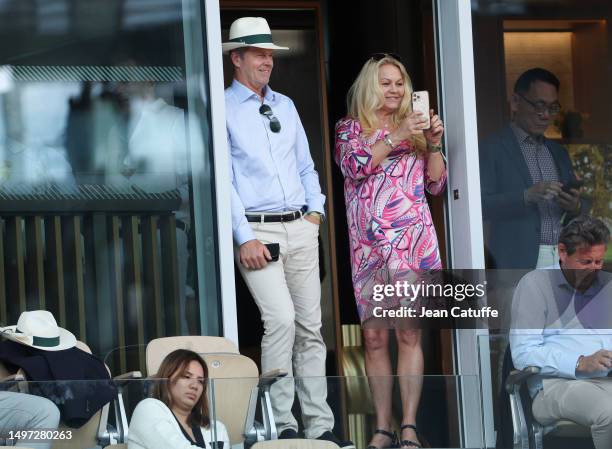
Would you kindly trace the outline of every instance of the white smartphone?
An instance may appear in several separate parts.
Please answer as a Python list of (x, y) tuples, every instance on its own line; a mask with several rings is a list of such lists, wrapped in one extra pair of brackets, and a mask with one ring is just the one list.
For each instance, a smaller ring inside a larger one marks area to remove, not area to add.
[(417, 111), (423, 113), (427, 120), (427, 126), (423, 129), (429, 129), (431, 125), (430, 118), (429, 96), (427, 91), (417, 91), (412, 93), (412, 105), (413, 111)]

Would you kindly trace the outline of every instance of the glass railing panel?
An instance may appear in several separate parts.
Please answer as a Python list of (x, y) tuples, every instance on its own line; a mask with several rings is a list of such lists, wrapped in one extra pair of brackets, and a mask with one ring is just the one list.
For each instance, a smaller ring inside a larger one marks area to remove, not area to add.
[[(254, 441), (278, 437), (272, 430), (280, 430), (290, 413), (297, 417), (296, 425), (302, 438), (314, 438), (316, 433), (332, 429), (338, 437), (353, 440), (358, 448), (365, 448), (377, 426), (372, 391), (386, 390), (391, 403), (392, 429), (398, 429), (402, 422), (401, 391), (409, 391), (417, 409), (416, 420), (420, 441), (439, 448), (465, 448), (461, 443), (459, 411), (464, 405), (481, 410), (478, 386), (478, 376), (418, 376), (344, 377), (280, 378), (268, 387), (260, 377), (199, 379), (187, 375), (171, 379), (82, 380), (36, 382), (17, 379), (5, 380), (0, 383), (0, 401), (3, 409), (26, 410), (33, 416), (41, 413), (43, 417), (36, 425), (31, 421), (20, 422), (15, 419), (0, 429), (3, 444), (50, 444), (54, 448), (66, 449), (103, 448), (110, 444), (131, 442), (146, 446), (155, 440), (166, 441), (171, 448), (174, 438), (186, 438), (176, 423), (176, 418), (181, 419), (181, 409), (164, 405), (171, 396), (175, 404), (192, 404), (191, 408), (203, 410), (204, 419), (192, 415), (202, 427), (202, 436), (207, 443), (218, 442), (217, 449), (248, 448)], [(302, 392), (317, 391), (327, 400), (311, 402)], [(292, 391), (297, 391), (301, 400), (291, 404)], [(52, 419), (59, 414), (62, 418), (58, 427)], [(303, 420), (306, 415), (323, 417)], [(290, 392), (282, 399), (283, 390)]]
[[(228, 431), (232, 445), (243, 443), (247, 445), (270, 436), (288, 427), (297, 428), (300, 438), (313, 438), (326, 430), (332, 430), (338, 438), (353, 441), (357, 448), (365, 448), (369, 443), (377, 426), (373, 391), (381, 408), (388, 404), (391, 421), (387, 427), (392, 431), (399, 431), (400, 425), (407, 420), (402, 417), (402, 396), (408, 398), (403, 406), (416, 409), (416, 417), (409, 420), (417, 424), (419, 441), (435, 448), (463, 448), (459, 413), (464, 406), (476, 409), (480, 415), (481, 402), (478, 376), (426, 376), (332, 377), (312, 377), (302, 378), (280, 377), (268, 387), (258, 388), (258, 378), (219, 378), (211, 380), (209, 395), (213, 420), (223, 422)], [(414, 435), (404, 432), (404, 439), (415, 439)], [(380, 444), (391, 444), (390, 439), (382, 438)], [(274, 420), (269, 419), (268, 410), (274, 414)], [(484, 448), (484, 435), (480, 440)], [(295, 392), (297, 400), (293, 401)]]

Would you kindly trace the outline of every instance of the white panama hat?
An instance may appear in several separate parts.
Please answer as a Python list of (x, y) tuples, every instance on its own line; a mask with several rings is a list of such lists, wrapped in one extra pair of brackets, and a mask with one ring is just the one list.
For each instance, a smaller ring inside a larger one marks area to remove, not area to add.
[(289, 50), (289, 48), (275, 45), (272, 40), (272, 36), (270, 28), (265, 18), (257, 17), (242, 17), (234, 21), (230, 27), (229, 36), (229, 42), (222, 43), (223, 52), (227, 52), (238, 48), (251, 46), (260, 48), (276, 50)]
[(69, 331), (58, 326), (56, 321), (51, 312), (44, 310), (22, 312), (16, 325), (4, 327), (0, 327), (1, 335), (9, 339), (24, 345), (47, 351), (58, 351), (68, 349), (74, 347), (77, 341), (75, 336)]

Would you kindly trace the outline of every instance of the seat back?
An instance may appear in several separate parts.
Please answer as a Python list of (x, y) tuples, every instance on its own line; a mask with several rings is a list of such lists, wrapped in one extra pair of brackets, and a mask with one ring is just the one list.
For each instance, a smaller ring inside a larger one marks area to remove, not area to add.
[[(58, 430), (64, 432), (71, 431), (71, 439), (55, 439), (51, 448), (55, 449), (91, 448), (98, 446), (97, 435), (101, 413), (100, 409), (82, 426), (76, 429), (68, 427), (61, 421)], [(108, 408), (108, 404), (104, 406)]]
[(146, 362), (147, 376), (152, 376), (156, 374), (159, 367), (164, 358), (170, 353), (177, 349), (188, 349), (201, 354), (217, 352), (232, 353), (238, 354), (239, 352), (237, 347), (234, 343), (227, 339), (222, 337), (202, 336), (177, 336), (173, 337), (165, 337), (154, 339), (147, 344), (146, 351)]
[(210, 383), (209, 399), (212, 418), (220, 421), (226, 426), (230, 439), (231, 444), (241, 443), (244, 439), (245, 422), (248, 414), (252, 391), (257, 388), (259, 372), (256, 364), (249, 358), (239, 354), (213, 353), (211, 354), (201, 354), (207, 365)]
[(498, 399), (496, 416), (498, 417), (497, 428), (497, 442), (496, 447), (500, 449), (513, 447), (513, 420), (509, 395), (504, 387), (509, 376), (514, 368), (511, 357), (510, 346), (508, 345), (504, 353), (501, 375), (500, 389), (498, 391)]
[(251, 449), (339, 449), (339, 446), (334, 443), (328, 441), (297, 439), (293, 439), (289, 440), (275, 440), (258, 442), (251, 447)]

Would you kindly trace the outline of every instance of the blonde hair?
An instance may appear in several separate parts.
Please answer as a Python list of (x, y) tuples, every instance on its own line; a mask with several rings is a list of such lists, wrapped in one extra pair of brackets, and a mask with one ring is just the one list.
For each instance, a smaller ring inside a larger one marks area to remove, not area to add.
[[(382, 127), (376, 115), (376, 111), (384, 105), (384, 94), (379, 82), (379, 69), (385, 65), (392, 65), (398, 68), (402, 76), (405, 91), (399, 107), (391, 116), (393, 126), (397, 127), (400, 123), (412, 110), (411, 100), (413, 89), (411, 79), (402, 63), (390, 55), (387, 55), (377, 61), (373, 58), (369, 58), (363, 66), (356, 79), (350, 88), (347, 95), (347, 112), (348, 116), (359, 121), (365, 134), (370, 135), (377, 129)], [(426, 150), (426, 141), (423, 135), (412, 137), (412, 143), (420, 154)]]

